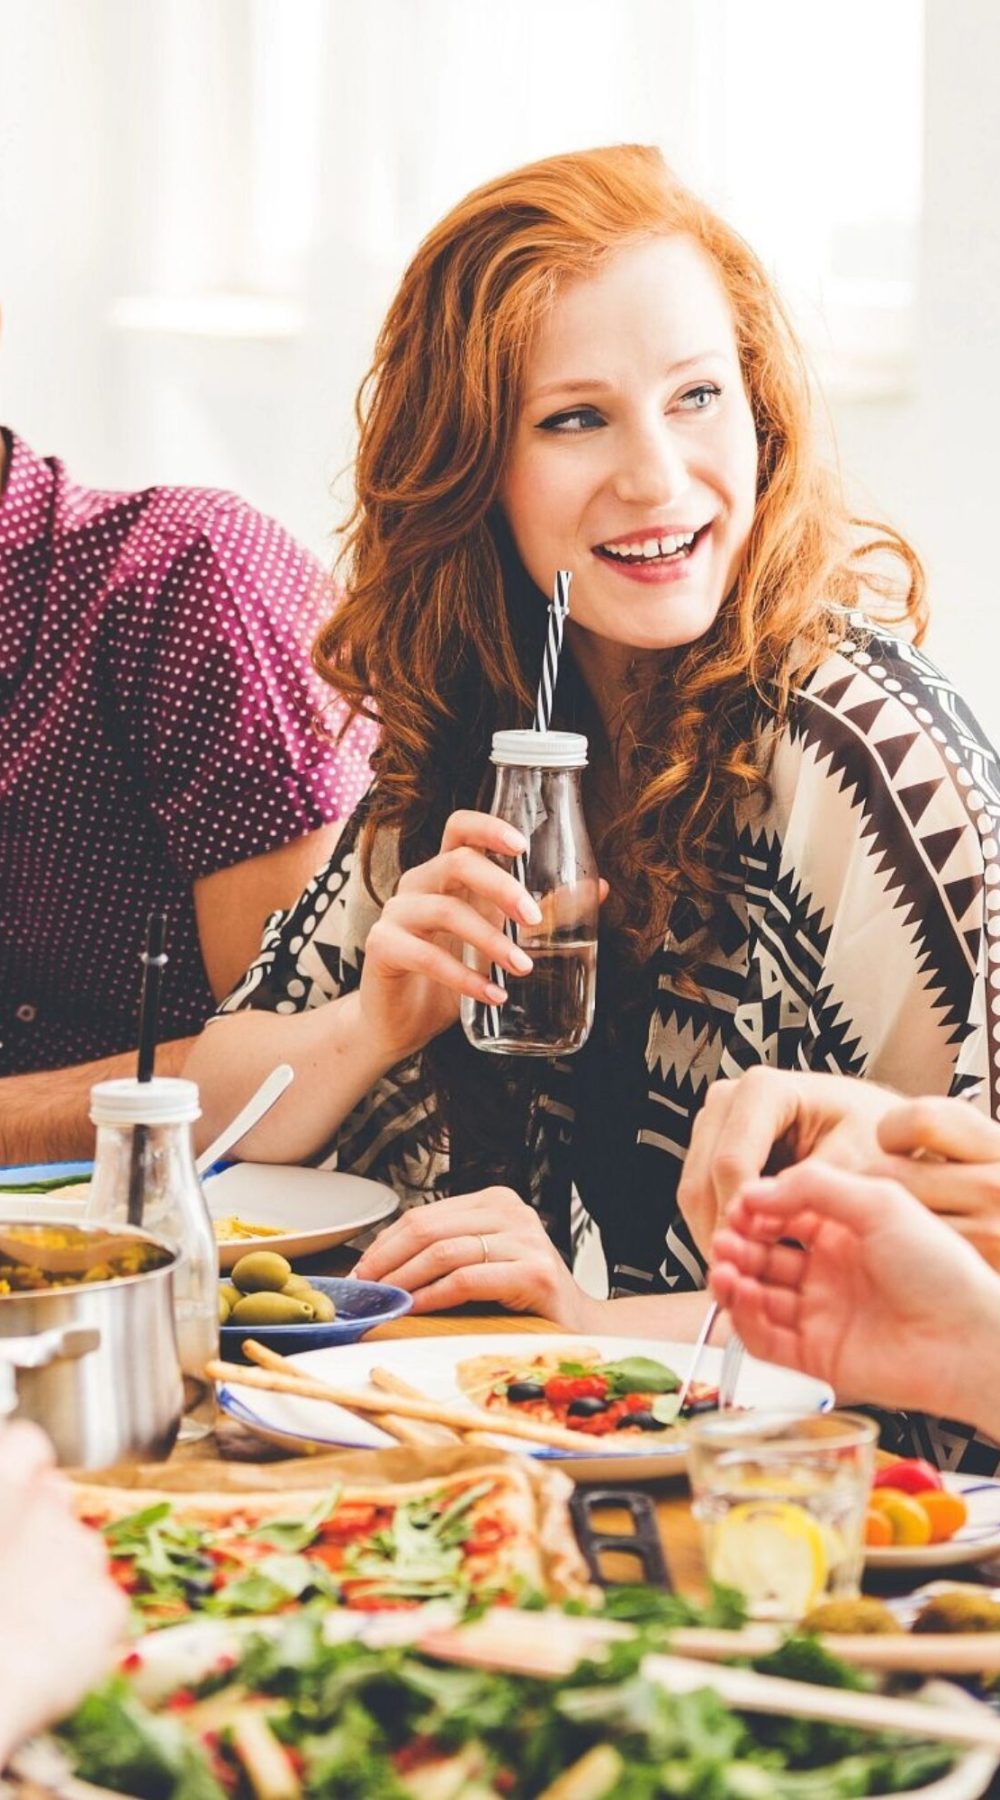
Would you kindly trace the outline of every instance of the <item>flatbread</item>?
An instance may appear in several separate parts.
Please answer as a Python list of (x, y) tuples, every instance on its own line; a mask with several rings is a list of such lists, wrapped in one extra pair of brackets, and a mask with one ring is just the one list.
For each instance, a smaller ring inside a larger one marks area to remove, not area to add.
[[(113, 1572), (130, 1595), (142, 1628), (178, 1623), (194, 1613), (226, 1609), (239, 1617), (224, 1589), (273, 1554), (285, 1554), (280, 1542), (268, 1545), (267, 1523), (319, 1519), (311, 1541), (294, 1552), (320, 1567), (320, 1588), (333, 1603), (366, 1610), (415, 1606), (428, 1597), (515, 1599), (529, 1592), (556, 1598), (587, 1595), (587, 1581), (561, 1490), (556, 1498), (549, 1482), (542, 1502), (533, 1472), (516, 1458), (473, 1459), (469, 1468), (406, 1482), (366, 1481), (290, 1491), (174, 1491), (78, 1483), (74, 1492), (78, 1515), (108, 1535)], [(191, 1547), (219, 1571), (206, 1593), (150, 1582), (141, 1559), (124, 1548), (114, 1526), (157, 1507), (168, 1507), (164, 1522), (186, 1530)], [(309, 1597), (309, 1591), (270, 1610), (255, 1605), (247, 1611), (289, 1610)], [(445, 1520), (446, 1551), (438, 1551), (439, 1537), (427, 1525)]]
[[(671, 1415), (670, 1396), (655, 1390), (597, 1391), (608, 1387), (599, 1374), (607, 1365), (600, 1352), (591, 1345), (568, 1342), (532, 1355), (529, 1341), (512, 1338), (509, 1351), (469, 1358), (456, 1365), (456, 1380), (465, 1396), (495, 1417), (500, 1431), (504, 1413), (579, 1432), (582, 1440), (604, 1436), (655, 1441), (654, 1430), (667, 1440), (683, 1429), (683, 1420)], [(565, 1384), (578, 1383), (581, 1393), (554, 1397), (548, 1393), (528, 1400), (510, 1400), (506, 1390), (513, 1384), (525, 1382), (544, 1388), (556, 1377)], [(688, 1403), (698, 1410), (717, 1403), (717, 1388), (695, 1382), (689, 1391)], [(587, 1416), (571, 1410), (574, 1401), (583, 1397), (595, 1409)], [(646, 1427), (628, 1424), (632, 1411), (648, 1420)], [(563, 1373), (569, 1364), (576, 1373)], [(654, 1429), (650, 1414), (658, 1420)]]

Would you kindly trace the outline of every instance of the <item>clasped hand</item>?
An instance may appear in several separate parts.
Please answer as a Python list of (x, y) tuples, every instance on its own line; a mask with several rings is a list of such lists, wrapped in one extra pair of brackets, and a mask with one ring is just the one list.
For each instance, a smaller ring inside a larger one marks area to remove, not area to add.
[(513, 1310), (534, 1312), (571, 1329), (588, 1329), (594, 1302), (583, 1292), (551, 1242), (537, 1213), (509, 1188), (492, 1188), (411, 1208), (380, 1234), (358, 1262), (353, 1273), (361, 1279), (386, 1281), (414, 1293), (414, 1312), (432, 1312), (472, 1302), (493, 1302)]

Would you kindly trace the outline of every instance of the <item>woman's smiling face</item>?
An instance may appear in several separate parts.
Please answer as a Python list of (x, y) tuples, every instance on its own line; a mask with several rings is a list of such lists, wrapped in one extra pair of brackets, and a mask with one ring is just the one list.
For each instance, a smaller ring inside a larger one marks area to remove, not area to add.
[(528, 358), (524, 397), (499, 498), (520, 557), (536, 585), (548, 594), (557, 568), (572, 570), (571, 626), (609, 644), (648, 652), (688, 644), (707, 632), (737, 578), (752, 523), (756, 499), (757, 447), (753, 418), (742, 378), (729, 302), (708, 258), (689, 237), (657, 237), (615, 253), (596, 275), (566, 282), (536, 335)]

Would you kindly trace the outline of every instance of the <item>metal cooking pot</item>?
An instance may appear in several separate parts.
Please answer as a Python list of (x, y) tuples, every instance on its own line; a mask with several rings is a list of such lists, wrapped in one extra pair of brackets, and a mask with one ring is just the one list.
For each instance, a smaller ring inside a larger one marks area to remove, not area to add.
[[(0, 1223), (0, 1270), (20, 1260), (54, 1283), (76, 1274), (72, 1285), (52, 1285), (0, 1294), (0, 1415), (37, 1422), (53, 1440), (60, 1465), (84, 1469), (106, 1468), (119, 1463), (165, 1459), (175, 1442), (182, 1409), (182, 1383), (174, 1322), (173, 1277), (179, 1254), (173, 1246), (144, 1232), (62, 1222), (44, 1225), (25, 1219)], [(149, 1246), (162, 1257), (158, 1265), (138, 1273), (116, 1272), (134, 1265), (136, 1246)], [(54, 1235), (65, 1241), (53, 1248)]]

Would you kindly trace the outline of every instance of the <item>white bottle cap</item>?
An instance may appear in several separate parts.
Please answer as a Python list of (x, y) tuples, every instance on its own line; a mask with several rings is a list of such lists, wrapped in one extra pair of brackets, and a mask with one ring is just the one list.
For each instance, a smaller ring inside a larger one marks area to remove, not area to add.
[(491, 760), (497, 766), (531, 766), (543, 768), (582, 768), (587, 766), (588, 738), (583, 734), (559, 731), (540, 731), (529, 729), (498, 731), (493, 734)]
[(140, 1082), (135, 1078), (122, 1078), (96, 1084), (91, 1090), (90, 1118), (95, 1125), (160, 1125), (190, 1123), (201, 1117), (198, 1088), (194, 1082), (178, 1078), (156, 1077), (147, 1082)]

